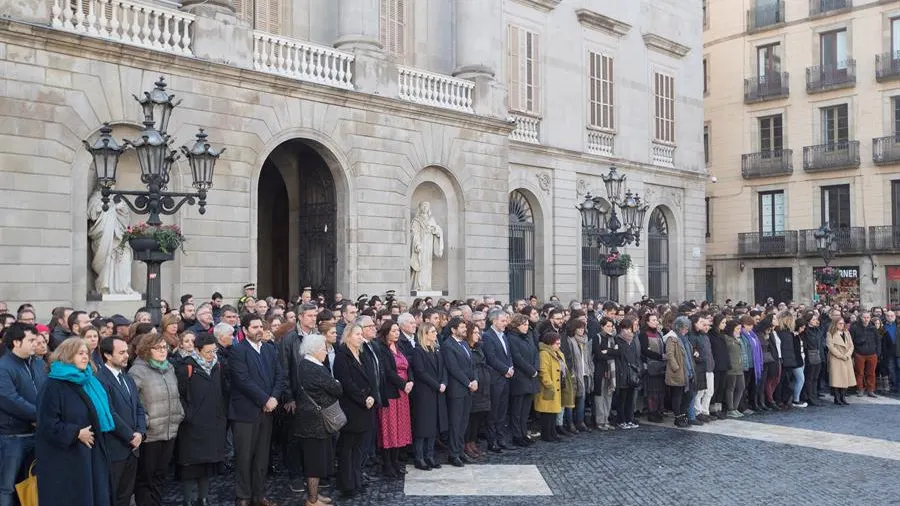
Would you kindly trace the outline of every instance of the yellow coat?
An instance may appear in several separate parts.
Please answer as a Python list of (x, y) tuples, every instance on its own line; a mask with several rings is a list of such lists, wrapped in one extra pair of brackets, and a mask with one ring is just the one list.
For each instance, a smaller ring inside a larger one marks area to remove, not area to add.
[(539, 343), (539, 371), (540, 387), (538, 392), (534, 398), (534, 408), (536, 412), (543, 413), (560, 413), (562, 409), (561, 376), (561, 371), (560, 364), (557, 358), (557, 352), (544, 343)]

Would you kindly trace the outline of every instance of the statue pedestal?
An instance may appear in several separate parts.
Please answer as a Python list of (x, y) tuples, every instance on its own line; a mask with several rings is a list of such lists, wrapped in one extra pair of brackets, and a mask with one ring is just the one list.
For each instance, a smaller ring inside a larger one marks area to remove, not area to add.
[(102, 294), (99, 299), (104, 302), (114, 302), (135, 301), (139, 301), (143, 300), (142, 294), (138, 293), (132, 294)]
[(410, 292), (410, 296), (415, 297), (421, 298), (430, 297), (437, 297), (448, 296), (449, 292), (445, 290), (443, 291), (416, 291), (414, 290)]

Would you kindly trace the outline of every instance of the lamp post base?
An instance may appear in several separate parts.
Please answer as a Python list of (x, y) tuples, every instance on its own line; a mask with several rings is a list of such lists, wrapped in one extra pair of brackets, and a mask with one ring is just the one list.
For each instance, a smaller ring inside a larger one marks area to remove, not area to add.
[(147, 267), (146, 284), (146, 307), (151, 314), (152, 323), (157, 326), (161, 323), (161, 283), (160, 276), (161, 266), (164, 262), (169, 261), (174, 259), (174, 253), (161, 251), (156, 244), (156, 249), (136, 249), (133, 251), (134, 255), (134, 259), (144, 262)]

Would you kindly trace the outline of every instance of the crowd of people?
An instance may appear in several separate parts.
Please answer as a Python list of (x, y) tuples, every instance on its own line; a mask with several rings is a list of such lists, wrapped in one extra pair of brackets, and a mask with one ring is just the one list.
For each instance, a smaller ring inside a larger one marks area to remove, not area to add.
[(233, 471), (236, 506), (270, 506), (265, 484), (277, 461), (284, 466), (293, 492), (304, 494), (307, 506), (332, 504), (323, 491), (336, 488), (344, 498), (362, 494), (372, 479), (394, 479), (407, 473), (407, 462), (422, 471), (468, 464), (541, 441), (554, 443), (591, 432), (637, 429), (637, 417), (684, 428), (769, 411), (820, 406), (829, 394), (834, 405), (848, 406), (848, 397), (896, 392), (900, 377), (895, 312), (849, 305), (760, 304), (658, 303), (646, 298), (632, 306), (608, 302), (524, 299), (503, 304), (487, 296), (477, 299), (400, 301), (392, 294), (347, 300), (337, 293), (331, 302), (306, 290), (294, 301), (255, 297), (255, 286), (248, 284), (236, 305), (225, 305), (219, 292), (200, 304), (185, 294), (176, 308), (165, 302), (157, 325), (146, 308), (131, 319), (57, 307), (44, 326), (29, 303), (12, 312), (0, 301), (0, 506), (16, 505), (15, 484), (34, 462), (41, 504), (105, 506), (160, 506), (167, 479), (181, 483), (184, 505), (207, 506), (211, 479)]

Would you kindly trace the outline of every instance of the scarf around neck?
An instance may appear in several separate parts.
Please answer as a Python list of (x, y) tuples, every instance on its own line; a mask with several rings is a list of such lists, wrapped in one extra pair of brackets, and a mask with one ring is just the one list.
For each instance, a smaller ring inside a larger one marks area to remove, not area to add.
[(211, 361), (205, 360), (196, 350), (192, 352), (191, 356), (194, 360), (204, 371), (208, 375), (210, 375), (213, 368), (217, 365), (218, 361), (218, 354), (214, 355)]
[(162, 372), (166, 372), (170, 365), (168, 360), (159, 361), (152, 359), (148, 359), (147, 364), (152, 368)]
[(100, 423), (100, 432), (111, 432), (115, 425), (110, 409), (107, 393), (94, 375), (91, 366), (82, 371), (72, 364), (56, 361), (51, 364), (49, 378), (68, 382), (80, 386), (87, 395), (95, 409)]

